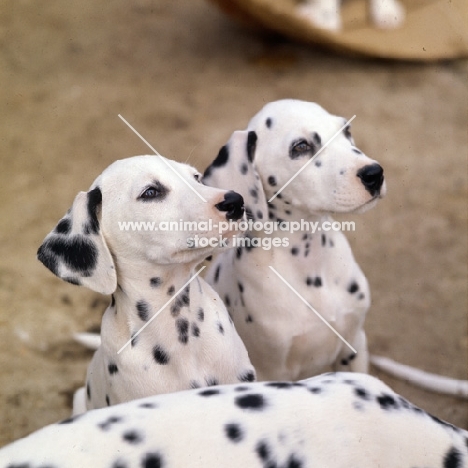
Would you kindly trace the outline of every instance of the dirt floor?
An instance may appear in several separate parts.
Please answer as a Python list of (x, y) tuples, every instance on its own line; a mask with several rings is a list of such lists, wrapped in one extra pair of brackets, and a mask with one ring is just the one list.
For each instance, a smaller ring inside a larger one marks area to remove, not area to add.
[[(319, 102), (331, 112), (348, 117), (357, 114), (353, 127), (358, 146), (384, 166), (388, 184), (388, 196), (372, 211), (354, 218), (357, 231), (349, 236), (357, 259), (370, 281), (374, 301), (366, 325), (372, 353), (384, 355), (428, 371), (466, 379), (468, 367), (467, 298), (467, 234), (468, 62), (454, 62), (435, 65), (407, 64), (347, 58), (244, 29), (223, 16), (215, 7), (201, 0), (157, 1), (144, 0), (103, 2), (84, 0), (77, 2), (21, 0), (3, 0), (0, 18), (1, 191), (0, 246), (0, 446), (70, 414), (72, 392), (82, 384), (90, 354), (72, 342), (70, 334), (97, 326), (109, 299), (58, 280), (36, 260), (36, 248), (69, 207), (77, 191), (86, 190), (99, 172), (116, 159), (151, 152), (117, 117), (120, 112), (164, 155), (205, 168), (234, 129), (244, 129), (250, 117), (269, 101), (289, 97)], [(468, 429), (468, 405), (463, 400), (429, 393), (381, 374), (395, 390), (438, 417)]]

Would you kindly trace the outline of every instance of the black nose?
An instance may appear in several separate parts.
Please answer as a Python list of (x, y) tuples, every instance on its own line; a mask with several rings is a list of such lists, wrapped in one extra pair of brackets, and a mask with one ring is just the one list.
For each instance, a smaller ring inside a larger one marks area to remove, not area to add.
[(226, 218), (229, 220), (238, 220), (243, 216), (244, 212), (244, 202), (243, 197), (239, 194), (233, 191), (230, 191), (225, 194), (223, 201), (215, 205), (215, 206), (219, 211), (226, 212)]
[(367, 191), (373, 196), (377, 194), (382, 186), (384, 179), (383, 172), (383, 168), (379, 164), (375, 163), (373, 164), (367, 165), (358, 170), (357, 175), (361, 180)]

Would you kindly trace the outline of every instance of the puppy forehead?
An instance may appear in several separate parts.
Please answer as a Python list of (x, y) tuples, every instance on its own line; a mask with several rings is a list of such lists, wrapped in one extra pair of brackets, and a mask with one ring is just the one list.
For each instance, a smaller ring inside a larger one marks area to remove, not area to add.
[(103, 192), (117, 188), (140, 188), (156, 180), (163, 184), (172, 185), (180, 181), (180, 176), (185, 177), (191, 177), (195, 170), (191, 166), (167, 159), (161, 156), (151, 155), (146, 155), (142, 156), (136, 156), (116, 161), (105, 169), (101, 176)]
[[(256, 115), (252, 119), (249, 124), (249, 129), (262, 129), (266, 127), (265, 123), (267, 119), (270, 119), (271, 134), (278, 134), (278, 132), (292, 136), (294, 134), (305, 136), (311, 132), (326, 133), (335, 131), (343, 125), (346, 120), (331, 114), (319, 105), (315, 103), (297, 100), (280, 100), (268, 104)], [(266, 129), (265, 133), (269, 133)]]

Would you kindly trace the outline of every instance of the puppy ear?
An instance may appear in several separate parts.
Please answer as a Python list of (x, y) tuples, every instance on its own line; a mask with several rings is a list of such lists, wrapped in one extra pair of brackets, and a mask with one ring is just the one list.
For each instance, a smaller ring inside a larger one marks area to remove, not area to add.
[(249, 219), (258, 220), (267, 219), (268, 210), (262, 182), (257, 172), (255, 165), (255, 154), (257, 139), (257, 134), (253, 131), (235, 131), (226, 145), (221, 148), (218, 155), (211, 165), (206, 169), (203, 178), (203, 182), (207, 185), (220, 188), (233, 190), (243, 195), (246, 212)]
[(114, 262), (101, 231), (98, 215), (102, 205), (102, 194), (100, 188), (97, 186), (88, 192), (80, 192), (76, 197), (71, 208), (44, 240), (37, 253), (38, 259), (58, 277), (70, 283), (84, 286), (103, 294), (110, 294), (114, 292), (117, 286), (117, 280)]

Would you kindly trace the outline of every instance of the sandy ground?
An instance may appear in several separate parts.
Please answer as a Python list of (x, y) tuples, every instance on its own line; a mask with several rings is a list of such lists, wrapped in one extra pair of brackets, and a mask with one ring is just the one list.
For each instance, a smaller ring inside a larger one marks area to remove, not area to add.
[[(268, 101), (289, 97), (319, 102), (330, 111), (348, 117), (357, 114), (353, 127), (358, 146), (384, 166), (389, 188), (388, 197), (369, 213), (354, 217), (357, 232), (349, 236), (357, 258), (370, 281), (374, 299), (366, 326), (372, 351), (424, 369), (458, 378), (467, 378), (467, 146), (468, 63), (464, 62), (425, 65), (349, 59), (243, 29), (201, 0), (160, 1), (66, 2), (51, 0), (45, 4), (32, 0), (3, 0), (0, 18), (1, 191), (0, 248), (0, 446), (69, 414), (72, 391), (82, 383), (90, 354), (72, 342), (70, 334), (97, 326), (109, 299), (59, 281), (34, 258), (42, 240), (68, 208), (78, 190), (86, 190), (101, 170), (116, 159), (150, 152), (117, 116), (122, 113), (162, 154), (204, 168), (234, 129), (244, 129), (248, 120)], [(462, 400), (429, 393), (382, 375), (383, 379), (415, 404), (457, 425), (468, 428), (468, 407)]]

